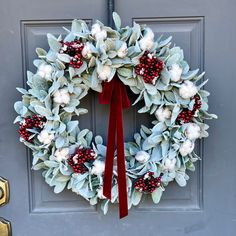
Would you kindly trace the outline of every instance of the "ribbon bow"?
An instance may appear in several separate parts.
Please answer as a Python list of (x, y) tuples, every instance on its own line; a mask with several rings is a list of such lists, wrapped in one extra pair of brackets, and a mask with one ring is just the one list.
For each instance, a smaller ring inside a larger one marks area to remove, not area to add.
[(117, 163), (118, 185), (119, 207), (120, 219), (128, 215), (127, 191), (126, 180), (126, 169), (125, 164), (124, 145), (123, 122), (123, 108), (127, 108), (131, 106), (127, 93), (125, 85), (119, 79), (116, 74), (111, 81), (103, 83), (103, 90), (99, 96), (99, 100), (100, 104), (110, 104), (109, 124), (108, 133), (108, 138), (106, 154), (105, 169), (104, 173), (103, 194), (106, 197), (111, 200), (112, 177), (113, 173), (113, 169), (115, 146), (115, 140), (117, 143)]

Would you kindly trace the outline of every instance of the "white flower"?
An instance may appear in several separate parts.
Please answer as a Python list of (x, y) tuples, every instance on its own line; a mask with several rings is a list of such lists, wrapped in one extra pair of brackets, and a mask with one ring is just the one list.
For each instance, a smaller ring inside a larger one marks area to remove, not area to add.
[(111, 73), (111, 67), (106, 65), (100, 65), (97, 69), (98, 77), (102, 80), (108, 80)]
[(187, 127), (185, 131), (185, 134), (188, 139), (193, 140), (194, 140), (200, 137), (201, 133), (201, 129), (200, 126), (194, 123), (188, 123)]
[(37, 74), (43, 78), (45, 78), (47, 80), (51, 80), (52, 76), (53, 68), (51, 65), (44, 64), (41, 64), (38, 68)]
[(99, 187), (96, 191), (97, 191), (97, 194), (98, 198), (102, 199), (106, 199), (106, 198), (103, 194), (103, 186)]
[(153, 31), (149, 28), (148, 29), (147, 27), (146, 32), (144, 36), (139, 42), (140, 48), (145, 51), (145, 50), (149, 50), (153, 47), (154, 43), (154, 35)]
[(185, 140), (187, 141), (184, 141), (180, 147), (179, 151), (182, 156), (185, 156), (189, 154), (193, 151), (195, 145), (193, 144), (195, 143), (190, 140)]
[(185, 81), (181, 86), (179, 90), (179, 93), (182, 98), (187, 99), (193, 97), (197, 92), (198, 91), (196, 86), (195, 86), (193, 82), (189, 81)]
[(157, 119), (161, 122), (167, 121), (166, 120), (171, 118), (171, 114), (172, 114), (170, 109), (168, 107), (162, 108), (164, 107), (160, 107), (160, 108), (156, 110), (155, 115)]
[(92, 56), (91, 43), (87, 42), (84, 47), (82, 51), (82, 56), (87, 59), (90, 59)]
[(44, 144), (50, 144), (54, 138), (54, 134), (50, 134), (46, 131), (48, 130), (42, 130), (38, 136), (37, 137), (40, 142)]
[(126, 42), (123, 42), (121, 46), (118, 50), (117, 53), (118, 57), (123, 58), (127, 55), (128, 51)]
[(163, 166), (164, 170), (173, 171), (175, 167), (176, 161), (176, 159), (175, 158), (171, 159), (170, 158), (166, 158), (164, 161)]
[(176, 82), (180, 80), (182, 72), (183, 71), (181, 67), (177, 64), (173, 64), (171, 67), (170, 71), (169, 69), (170, 77), (171, 81), (172, 81)]
[(63, 148), (60, 150), (56, 150), (55, 154), (54, 154), (57, 161), (60, 162), (64, 160), (68, 159), (69, 155), (69, 149), (67, 148)]
[(54, 102), (58, 103), (59, 104), (68, 104), (70, 101), (70, 96), (67, 90), (65, 89), (61, 89), (57, 91), (56, 91), (54, 95), (54, 99), (53, 97)]
[(97, 41), (100, 40), (105, 40), (103, 39), (107, 38), (107, 34), (106, 30), (102, 29), (100, 25), (97, 23), (93, 25), (92, 24), (92, 28), (91, 32), (92, 36), (94, 36)]
[(138, 162), (143, 163), (147, 162), (150, 158), (150, 157), (149, 153), (148, 153), (144, 151), (138, 151), (136, 155), (135, 154), (135, 158)]
[(99, 160), (95, 160), (93, 163), (93, 168), (92, 166), (91, 174), (97, 175), (101, 176), (99, 175), (102, 175), (105, 169), (105, 164), (104, 162)]

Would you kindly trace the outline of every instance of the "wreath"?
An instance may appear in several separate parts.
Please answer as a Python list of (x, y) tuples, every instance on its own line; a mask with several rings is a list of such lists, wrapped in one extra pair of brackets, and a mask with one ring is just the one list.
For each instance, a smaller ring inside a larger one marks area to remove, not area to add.
[[(73, 20), (71, 30), (65, 29), (67, 33), (63, 40), (62, 35), (57, 38), (50, 34), (47, 35), (49, 51), (39, 48), (35, 49), (39, 59), (34, 60), (34, 64), (37, 68), (36, 73), (27, 72), (27, 81), (28, 89), (16, 88), (22, 94), (22, 100), (15, 103), (14, 107), (18, 115), (14, 122), (19, 124), (20, 141), (33, 151), (32, 168), (36, 170), (43, 170), (42, 174), (48, 184), (53, 187), (55, 193), (59, 193), (66, 188), (88, 200), (91, 205), (97, 205), (100, 201), (102, 210), (106, 214), (109, 203), (120, 203), (120, 218), (128, 215), (128, 209), (139, 204), (143, 194), (150, 194), (155, 204), (160, 201), (162, 194), (169, 182), (176, 181), (181, 187), (185, 186), (188, 179), (187, 170), (194, 171), (194, 163), (200, 158), (194, 151), (194, 144), (197, 139), (207, 137), (208, 124), (203, 123), (205, 119), (217, 118), (208, 112), (208, 91), (201, 89), (208, 81), (202, 81), (204, 73), (198, 74), (199, 70), (191, 70), (184, 58), (183, 50), (179, 47), (171, 45), (171, 36), (163, 41), (161, 37), (155, 41), (153, 31), (148, 27), (134, 23), (132, 27), (121, 28), (121, 20), (117, 13), (113, 13), (113, 18), (116, 30), (106, 26), (99, 21), (92, 25), (91, 30), (83, 20)], [(110, 104), (110, 114), (107, 146), (104, 145), (102, 137), (98, 135), (94, 137), (92, 132), (88, 129), (80, 129), (78, 120), (72, 119), (81, 116), (89, 111), (80, 106), (80, 102), (88, 93), (90, 89), (98, 92), (100, 103)], [(124, 143), (123, 136), (122, 110), (131, 105), (126, 92), (126, 86), (138, 97), (132, 106), (139, 102), (144, 104), (138, 113), (148, 113), (153, 118), (152, 127), (141, 126), (140, 132), (134, 134), (134, 140)]]

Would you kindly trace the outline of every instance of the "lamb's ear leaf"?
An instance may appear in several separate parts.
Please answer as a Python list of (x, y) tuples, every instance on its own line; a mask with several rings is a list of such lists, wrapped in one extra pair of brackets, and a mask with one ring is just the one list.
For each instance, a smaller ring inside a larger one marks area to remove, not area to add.
[(119, 15), (115, 12), (113, 12), (113, 18), (115, 25), (115, 26), (118, 31), (121, 27), (121, 20)]
[(47, 34), (48, 42), (48, 43), (50, 47), (54, 52), (58, 52), (59, 51), (61, 47), (61, 43), (56, 39), (56, 37), (51, 34)]
[(152, 191), (151, 197), (152, 195), (152, 199), (155, 204), (158, 204), (160, 201), (163, 191), (161, 188), (157, 188), (153, 193)]
[(142, 192), (141, 192), (134, 190), (132, 196), (132, 204), (135, 206), (137, 206), (140, 202), (142, 198)]

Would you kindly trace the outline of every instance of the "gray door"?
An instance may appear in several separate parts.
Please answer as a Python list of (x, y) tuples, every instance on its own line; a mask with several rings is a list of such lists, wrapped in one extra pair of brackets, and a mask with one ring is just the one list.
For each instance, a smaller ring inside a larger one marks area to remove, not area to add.
[[(206, 76), (210, 78), (207, 88), (212, 94), (209, 101), (212, 112), (219, 114), (219, 120), (211, 122), (210, 137), (199, 144), (198, 148), (203, 160), (191, 178), (186, 188), (181, 188), (174, 185), (168, 187), (160, 205), (154, 205), (149, 199), (145, 199), (140, 206), (131, 210), (128, 217), (122, 220), (118, 219), (117, 207), (111, 207), (108, 215), (104, 216), (100, 210), (92, 207), (86, 202), (74, 194), (67, 192), (57, 195), (44, 183), (41, 173), (32, 172), (30, 166), (30, 154), (18, 140), (17, 128), (12, 123), (14, 119), (13, 103), (20, 98), (14, 87), (22, 87), (25, 83), (25, 70), (35, 70), (31, 62), (36, 56), (34, 52), (34, 47), (46, 47), (45, 34), (49, 32), (56, 34), (63, 33), (62, 26), (68, 26), (71, 19), (76, 18), (85, 19), (89, 24), (95, 19), (99, 19), (106, 23), (107, 13), (107, 2), (103, 0), (66, 0), (40, 0), (2, 0), (0, 11), (0, 97), (1, 104), (0, 127), (0, 175), (8, 179), (10, 183), (10, 203), (0, 209), (0, 216), (12, 222), (13, 236), (45, 236), (54, 235), (61, 236), (68, 235), (73, 236), (94, 235), (98, 236), (123, 235), (141, 235), (180, 236), (185, 235), (200, 236), (219, 235), (232, 236), (236, 234), (236, 166), (234, 138), (234, 120), (236, 101), (233, 97), (235, 93), (236, 81), (234, 77), (236, 46), (235, 41), (236, 3), (232, 0), (221, 1), (217, 0), (180, 1), (172, 0), (167, 1), (155, 0), (120, 0), (115, 2), (115, 10), (122, 16), (124, 26), (135, 21), (146, 24), (152, 27), (156, 34), (173, 35), (173, 41), (185, 50), (185, 55), (192, 68), (198, 67), (207, 71)], [(97, 105), (96, 95), (92, 94), (84, 100), (84, 105), (93, 113), (93, 119), (83, 118), (82, 125), (106, 137), (106, 126), (100, 124), (106, 124), (108, 114), (105, 107)], [(127, 140), (135, 130), (139, 129), (140, 124), (149, 122), (146, 116), (136, 116), (136, 108), (125, 112), (126, 134)]]

